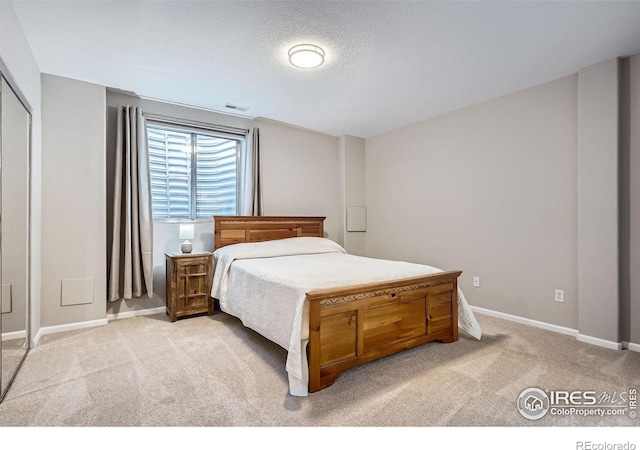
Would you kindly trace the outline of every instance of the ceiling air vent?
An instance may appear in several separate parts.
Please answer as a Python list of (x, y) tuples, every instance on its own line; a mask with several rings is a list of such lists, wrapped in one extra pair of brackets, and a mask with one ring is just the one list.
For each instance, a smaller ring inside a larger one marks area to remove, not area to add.
[(230, 104), (225, 104), (225, 108), (230, 109), (236, 111), (247, 111), (248, 108), (246, 107)]

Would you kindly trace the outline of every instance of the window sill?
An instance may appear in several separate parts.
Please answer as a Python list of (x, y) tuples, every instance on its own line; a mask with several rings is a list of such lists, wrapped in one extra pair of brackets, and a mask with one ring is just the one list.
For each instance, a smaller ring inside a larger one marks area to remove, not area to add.
[(153, 223), (171, 224), (198, 223), (213, 223), (213, 218), (201, 218), (199, 219), (153, 219)]

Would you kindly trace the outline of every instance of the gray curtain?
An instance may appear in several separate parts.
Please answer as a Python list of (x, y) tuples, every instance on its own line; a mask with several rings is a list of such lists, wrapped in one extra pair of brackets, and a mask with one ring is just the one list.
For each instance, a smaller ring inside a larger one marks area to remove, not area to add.
[(252, 186), (252, 208), (251, 215), (257, 216), (261, 216), (263, 213), (262, 188), (261, 167), (260, 145), (259, 138), (259, 128), (253, 128), (252, 135), (252, 145), (251, 149), (252, 153), (252, 176), (251, 180)]
[(146, 125), (142, 110), (134, 106), (118, 106), (117, 123), (116, 159), (114, 182), (113, 239), (109, 277), (109, 301), (141, 297), (144, 293), (153, 296), (153, 257), (152, 253), (153, 239), (150, 178), (149, 168)]
[(242, 184), (243, 188), (242, 192), (241, 213), (243, 215), (258, 216), (263, 215), (262, 186), (260, 146), (259, 132), (259, 128), (254, 128), (249, 131), (248, 135)]

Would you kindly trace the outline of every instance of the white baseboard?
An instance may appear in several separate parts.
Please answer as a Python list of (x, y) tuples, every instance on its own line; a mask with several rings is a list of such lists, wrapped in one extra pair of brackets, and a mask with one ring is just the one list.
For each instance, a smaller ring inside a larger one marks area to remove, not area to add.
[(89, 321), (72, 323), (54, 326), (45, 327), (41, 327), (40, 329), (34, 338), (32, 344), (33, 347), (37, 346), (42, 336), (50, 334), (81, 329), (93, 327), (107, 325), (109, 320), (105, 319), (100, 319)]
[(640, 352), (640, 344), (633, 343), (624, 341), (622, 343), (622, 348), (628, 350), (638, 352)]
[(17, 339), (24, 339), (26, 336), (26, 330), (18, 330), (20, 331), (2, 333), (1, 338), (2, 341), (7, 341)]
[(581, 334), (578, 334), (576, 338), (578, 341), (610, 349), (615, 350), (622, 350), (622, 343), (618, 342), (610, 341), (599, 338), (594, 337)]
[(99, 326), (107, 325), (109, 320), (156, 314), (165, 312), (166, 308), (163, 307), (149, 309), (112, 314), (107, 315), (107, 318), (83, 322), (80, 322), (48, 327), (41, 327), (32, 340), (32, 347), (36, 347), (43, 335), (61, 332), (81, 329)]
[(473, 311), (479, 313), (523, 324), (571, 336), (576, 337), (578, 336), (578, 330), (551, 324), (522, 317), (474, 306), (469, 306)]
[(578, 341), (606, 348), (614, 350), (621, 350), (624, 348), (635, 351), (640, 351), (640, 345), (631, 343), (627, 343), (626, 347), (621, 343), (602, 339), (581, 334), (577, 330), (530, 319), (522, 317), (487, 309), (474, 306), (469, 306), (473, 311), (478, 313), (519, 323), (575, 337)]
[(129, 311), (112, 314), (108, 314), (107, 317), (108, 320), (113, 320), (117, 319), (130, 318), (140, 316), (150, 315), (164, 313), (166, 312), (166, 306), (161, 306), (163, 307), (159, 307), (141, 310)]

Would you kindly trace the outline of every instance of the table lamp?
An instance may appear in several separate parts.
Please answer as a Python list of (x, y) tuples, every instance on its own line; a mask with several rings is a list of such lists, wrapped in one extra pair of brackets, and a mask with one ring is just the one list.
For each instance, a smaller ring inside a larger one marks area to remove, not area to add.
[(181, 246), (181, 251), (184, 253), (192, 253), (192, 244), (189, 239), (194, 239), (194, 224), (180, 224), (179, 233), (179, 239), (183, 239), (184, 241)]

